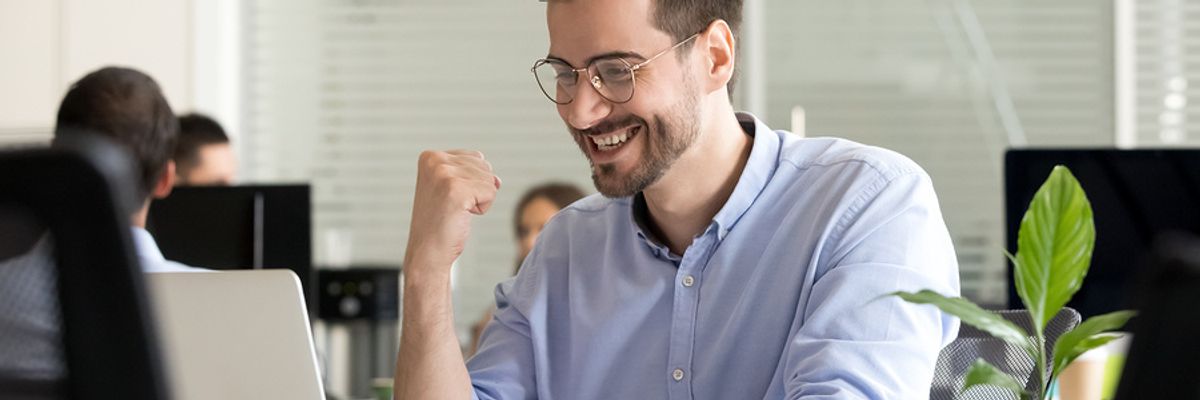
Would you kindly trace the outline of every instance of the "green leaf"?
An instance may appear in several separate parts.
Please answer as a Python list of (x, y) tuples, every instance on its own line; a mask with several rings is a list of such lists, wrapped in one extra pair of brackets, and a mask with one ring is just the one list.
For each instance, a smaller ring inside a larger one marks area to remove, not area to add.
[(997, 338), (1023, 349), (1032, 356), (1036, 349), (1029, 343), (1029, 335), (1021, 328), (995, 313), (985, 310), (965, 299), (956, 297), (950, 298), (930, 290), (922, 290), (916, 293), (908, 292), (896, 292), (891, 294), (901, 298), (906, 301), (919, 304), (930, 304), (938, 307), (941, 311), (959, 318), (964, 323), (986, 332)]
[(1033, 318), (1034, 327), (1040, 332), (1079, 289), (1090, 265), (1095, 237), (1092, 210), (1086, 195), (1075, 178), (1066, 167), (1056, 166), (1046, 181), (1037, 192), (1021, 222), (1018, 234), (1018, 251), (1014, 267), (1015, 283), (1018, 293)]
[(1075, 328), (1063, 334), (1055, 343), (1054, 352), (1053, 376), (1057, 376), (1071, 362), (1085, 352), (1105, 344), (1123, 335), (1111, 333), (1103, 333), (1123, 327), (1129, 319), (1133, 317), (1136, 313), (1132, 311), (1118, 311), (1111, 313), (1095, 316), (1085, 321)]
[(981, 385), (990, 385), (1010, 390), (1024, 398), (1024, 387), (1011, 376), (1001, 371), (982, 359), (977, 359), (972, 365), (968, 371), (964, 381), (964, 385), (961, 392), (964, 392), (973, 387)]

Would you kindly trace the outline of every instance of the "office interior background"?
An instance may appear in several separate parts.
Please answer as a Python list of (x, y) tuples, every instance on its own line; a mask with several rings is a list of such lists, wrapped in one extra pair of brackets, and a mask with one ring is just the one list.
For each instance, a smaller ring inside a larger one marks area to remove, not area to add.
[[(310, 182), (312, 186), (314, 266), (400, 266), (407, 238), (417, 155), (423, 149), (469, 148), (483, 151), (505, 183), (493, 210), (477, 220), (471, 239), (455, 270), (455, 304), (460, 336), (467, 341), (470, 326), (492, 302), (493, 286), (511, 273), (515, 259), (512, 218), (517, 197), (527, 188), (545, 181), (567, 181), (592, 189), (587, 165), (549, 102), (539, 92), (528, 67), (548, 49), (543, 4), (534, 0), (105, 0), (0, 0), (0, 147), (44, 143), (49, 139), (58, 103), (70, 83), (99, 66), (114, 64), (141, 68), (160, 82), (176, 112), (197, 111), (212, 115), (226, 126), (241, 161), (240, 183)], [(931, 174), (959, 257), (964, 296), (1000, 308), (1005, 302), (1003, 152), (1010, 147), (1175, 147), (1200, 145), (1200, 104), (1194, 101), (1200, 69), (1195, 26), (1200, 2), (1188, 0), (1010, 0), (1001, 2), (970, 0), (747, 0), (746, 18), (741, 36), (736, 108), (753, 112), (773, 127), (811, 136), (838, 136), (895, 150), (914, 159)]]

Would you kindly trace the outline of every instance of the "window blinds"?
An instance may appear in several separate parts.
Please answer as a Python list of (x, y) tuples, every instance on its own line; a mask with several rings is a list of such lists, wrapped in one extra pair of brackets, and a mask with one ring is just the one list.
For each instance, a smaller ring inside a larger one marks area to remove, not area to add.
[(402, 261), (410, 217), (418, 154), (425, 149), (471, 149), (483, 151), (505, 183), (491, 212), (476, 220), (468, 247), (458, 262), (456, 298), (460, 328), (470, 323), (493, 302), (493, 286), (513, 271), (516, 251), (511, 218), (515, 202), (525, 189), (548, 180), (570, 181), (591, 192), (590, 174), (586, 164), (550, 102), (542, 96), (529, 70), (534, 60), (546, 54), (545, 5), (535, 1), (337, 0), (255, 0), (247, 13), (247, 125), (245, 131), (247, 177), (261, 181), (311, 181), (313, 185), (315, 261), (327, 260), (327, 237), (350, 237), (354, 263), (397, 265)]
[(1200, 84), (1200, 33), (1196, 20), (1200, 15), (1200, 2), (1192, 0), (1131, 0), (1133, 16), (1126, 19), (1134, 24), (1130, 30), (1132, 38), (1133, 96), (1135, 126), (1137, 144), (1145, 147), (1168, 146), (1200, 146), (1200, 106), (1192, 95)]
[[(804, 107), (809, 136), (832, 135), (893, 149), (914, 159), (931, 174), (959, 257), (964, 295), (982, 303), (1001, 305), (1005, 302), (1005, 276), (1002, 161), (1008, 138), (995, 107), (995, 91), (987, 84), (1001, 78), (1030, 146), (1112, 146), (1113, 136), (1112, 3), (1087, 0), (1036, 1), (1028, 0), (1001, 1), (926, 0), (824, 2), (813, 0), (771, 0), (767, 2), (768, 113), (773, 126), (787, 126), (792, 106)], [(995, 65), (982, 62), (988, 54), (970, 41), (972, 25), (985, 34)]]

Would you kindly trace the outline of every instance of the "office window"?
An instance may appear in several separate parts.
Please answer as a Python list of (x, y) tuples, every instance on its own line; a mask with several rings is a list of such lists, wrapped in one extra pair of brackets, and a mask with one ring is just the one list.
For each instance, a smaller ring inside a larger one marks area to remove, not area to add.
[(1200, 83), (1200, 66), (1197, 62), (1195, 45), (1200, 38), (1195, 18), (1200, 17), (1200, 3), (1188, 0), (1139, 0), (1125, 2), (1133, 15), (1127, 19), (1132, 25), (1127, 31), (1132, 39), (1131, 60), (1126, 61), (1133, 71), (1133, 97), (1136, 143), (1141, 147), (1176, 146), (1200, 146), (1200, 104), (1194, 96)]
[(536, 1), (338, 0), (257, 0), (247, 5), (246, 84), (245, 168), (248, 179), (256, 181), (313, 181), (315, 261), (329, 261), (329, 239), (350, 236), (354, 263), (399, 265), (406, 245), (418, 154), (422, 149), (473, 149), (483, 151), (505, 183), (492, 210), (475, 222), (468, 248), (458, 262), (456, 297), (460, 330), (476, 319), (493, 301), (493, 286), (512, 272), (515, 260), (514, 235), (511, 220), (515, 202), (525, 189), (549, 179), (569, 181), (591, 190), (589, 169), (550, 103), (540, 93), (529, 70), (534, 60), (546, 54), (545, 5)]
[(964, 295), (982, 303), (1002, 305), (1005, 300), (1002, 165), (1004, 148), (1023, 139), (1031, 146), (1113, 146), (1114, 134), (1112, 3), (1087, 0), (1035, 1), (908, 0), (831, 2), (811, 0), (766, 0), (767, 117), (772, 126), (783, 128), (790, 126), (792, 107), (803, 106), (808, 136), (831, 135), (889, 148), (913, 158), (931, 174), (959, 257)]
[[(543, 4), (537, 2), (353, 0), (257, 0), (247, 5), (245, 167), (250, 180), (313, 181), (316, 261), (327, 260), (328, 238), (351, 236), (355, 263), (399, 264), (406, 241), (417, 155), (421, 149), (475, 148), (484, 151), (506, 182), (493, 212), (477, 220), (468, 249), (459, 262), (457, 300), (460, 328), (491, 302), (491, 285), (506, 276), (514, 262), (511, 210), (522, 190), (547, 179), (567, 180), (590, 190), (587, 167), (550, 105), (535, 87), (527, 67), (547, 49)], [(960, 0), (823, 2), (812, 0), (764, 0), (766, 52), (765, 118), (772, 127), (789, 129), (793, 107), (803, 107), (809, 136), (833, 135), (894, 149), (920, 162), (932, 175), (961, 261), (965, 295), (985, 303), (1004, 303), (1002, 153), (1012, 143), (1034, 146), (1113, 146), (1114, 138), (1113, 5), (1089, 0), (985, 2)]]

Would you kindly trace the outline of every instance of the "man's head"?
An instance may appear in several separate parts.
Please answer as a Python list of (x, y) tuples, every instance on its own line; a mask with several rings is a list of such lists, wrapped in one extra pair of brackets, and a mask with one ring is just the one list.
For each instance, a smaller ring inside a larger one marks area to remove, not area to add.
[(163, 197), (169, 193), (174, 173), (170, 157), (176, 143), (179, 126), (174, 114), (156, 82), (144, 73), (128, 68), (107, 67), (86, 75), (73, 85), (62, 100), (57, 117), (56, 138), (80, 132), (89, 132), (106, 136), (127, 150), (136, 163), (139, 176), (137, 188), (139, 199), (149, 200), (150, 196)]
[(237, 161), (225, 131), (216, 121), (206, 116), (192, 113), (179, 117), (180, 130), (179, 141), (174, 153), (174, 160), (176, 165), (177, 185), (228, 185), (232, 183), (237, 171)]
[[(579, 146), (592, 165), (593, 179), (598, 191), (609, 197), (629, 196), (652, 186), (701, 138), (710, 116), (730, 107), (729, 88), (733, 78), (735, 29), (740, 25), (742, 0), (549, 0), (547, 16), (551, 44), (548, 58), (555, 68), (548, 76), (561, 78), (556, 82), (542, 83)], [(615, 65), (601, 61), (619, 58), (632, 72), (625, 74), (600, 71), (598, 65)], [(632, 97), (613, 79), (596, 79), (605, 75), (628, 76), (632, 83)], [(570, 70), (584, 69), (576, 81)]]

